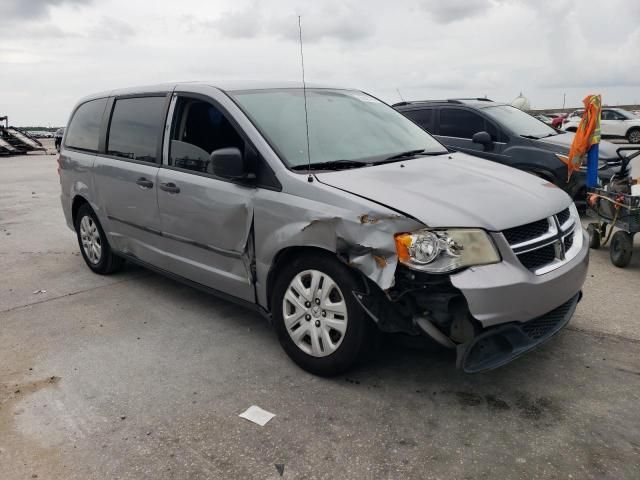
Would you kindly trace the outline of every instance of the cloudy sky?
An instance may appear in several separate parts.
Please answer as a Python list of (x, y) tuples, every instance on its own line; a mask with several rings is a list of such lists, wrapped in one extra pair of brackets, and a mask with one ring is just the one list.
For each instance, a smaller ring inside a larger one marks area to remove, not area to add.
[(297, 39), (297, 15), (302, 15), (307, 81), (364, 89), (391, 103), (399, 100), (398, 88), (405, 99), (486, 96), (509, 102), (522, 91), (534, 108), (561, 107), (565, 91), (568, 106), (576, 106), (587, 93), (600, 92), (605, 104), (640, 103), (640, 3), (636, 0), (328, 0), (317, 1), (287, 0), (153, 0), (0, 0), (0, 115), (8, 115), (13, 125), (63, 125), (76, 99), (87, 94), (119, 87), (179, 80), (253, 79), (298, 80), (301, 72)]

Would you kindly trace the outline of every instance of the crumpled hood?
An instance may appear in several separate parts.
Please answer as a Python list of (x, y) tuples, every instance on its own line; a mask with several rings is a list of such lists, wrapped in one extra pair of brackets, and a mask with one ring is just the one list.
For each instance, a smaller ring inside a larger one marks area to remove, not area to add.
[[(556, 135), (536, 140), (531, 140), (535, 143), (540, 143), (548, 145), (554, 151), (563, 154), (568, 155), (570, 147), (576, 134), (570, 132)], [(619, 147), (608, 141), (601, 140), (599, 148), (599, 157), (604, 160), (612, 160), (614, 159), (619, 160), (616, 150)]]
[(524, 224), (550, 216), (566, 208), (572, 202), (567, 194), (552, 184), (530, 174), (483, 159), (458, 152), (434, 157), (421, 157), (400, 162), (368, 167), (315, 174), (320, 182), (368, 199), (410, 216), (431, 227), (473, 227), (496, 231)]

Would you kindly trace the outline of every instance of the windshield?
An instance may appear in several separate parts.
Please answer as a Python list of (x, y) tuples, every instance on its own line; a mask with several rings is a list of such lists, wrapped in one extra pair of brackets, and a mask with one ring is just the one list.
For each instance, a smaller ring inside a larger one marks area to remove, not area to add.
[[(356, 161), (366, 163), (380, 161), (403, 152), (418, 151), (427, 154), (446, 153), (446, 149), (430, 135), (392, 108), (372, 97), (359, 91), (327, 89), (307, 89), (307, 105), (309, 128), (309, 149), (312, 164), (341, 161)], [(307, 164), (307, 144), (303, 89), (271, 89), (229, 92), (289, 167), (295, 168)]]
[(626, 110), (622, 109), (615, 109), (615, 112), (619, 113), (621, 115), (625, 118), (628, 119), (636, 119), (637, 117), (632, 113)]
[(557, 134), (558, 132), (544, 123), (519, 109), (508, 105), (501, 105), (483, 108), (484, 112), (515, 134), (520, 136), (541, 138)]

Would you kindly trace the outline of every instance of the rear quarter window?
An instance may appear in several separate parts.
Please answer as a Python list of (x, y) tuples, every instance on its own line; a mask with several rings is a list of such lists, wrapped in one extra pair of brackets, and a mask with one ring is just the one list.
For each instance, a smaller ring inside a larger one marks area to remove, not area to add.
[(98, 146), (100, 129), (103, 115), (107, 101), (106, 97), (101, 99), (92, 100), (80, 105), (75, 112), (67, 130), (65, 142), (65, 147), (73, 148), (85, 151), (93, 152), (97, 152)]

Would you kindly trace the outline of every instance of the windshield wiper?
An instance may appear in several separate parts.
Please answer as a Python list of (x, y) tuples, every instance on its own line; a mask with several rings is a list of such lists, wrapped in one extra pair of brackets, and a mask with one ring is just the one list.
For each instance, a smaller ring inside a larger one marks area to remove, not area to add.
[(335, 160), (317, 163), (305, 164), (298, 165), (291, 167), (294, 170), (336, 170), (341, 169), (360, 168), (371, 164), (353, 160), (340, 159), (342, 160)]
[(412, 150), (393, 155), (382, 160), (377, 161), (372, 163), (375, 165), (390, 163), (410, 158), (417, 156), (435, 156), (444, 155), (450, 152), (446, 151), (426, 152), (425, 153), (425, 149), (415, 149), (417, 150)]
[(524, 138), (533, 139), (537, 140), (541, 138), (533, 135), (519, 135)]
[(425, 152), (425, 149), (415, 149), (413, 150), (405, 151), (386, 158), (384, 161), (400, 159), (405, 158), (412, 157), (416, 155), (421, 154)]

